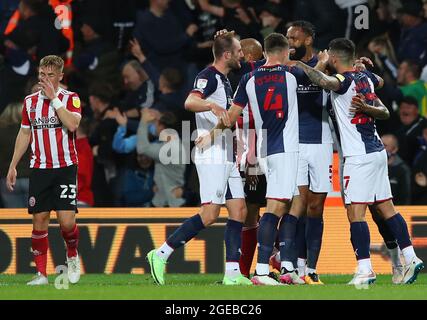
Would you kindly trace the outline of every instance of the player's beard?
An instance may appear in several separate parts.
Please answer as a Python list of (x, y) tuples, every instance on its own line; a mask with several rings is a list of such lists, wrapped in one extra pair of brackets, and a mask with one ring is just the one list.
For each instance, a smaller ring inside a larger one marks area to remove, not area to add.
[(241, 67), (239, 60), (233, 60), (229, 62), (229, 68), (232, 70), (239, 70)]
[(301, 60), (306, 54), (307, 50), (305, 46), (303, 45), (298, 47), (293, 47), (294, 50), (292, 54), (290, 54), (290, 59), (293, 60)]

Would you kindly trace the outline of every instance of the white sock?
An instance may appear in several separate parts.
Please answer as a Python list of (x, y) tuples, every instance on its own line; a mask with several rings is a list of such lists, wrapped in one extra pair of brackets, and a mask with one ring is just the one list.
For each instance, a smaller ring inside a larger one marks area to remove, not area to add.
[(269, 273), (269, 264), (257, 263), (256, 266), (256, 274), (260, 276), (268, 275)]
[[(316, 269), (308, 268), (306, 270), (307, 275), (310, 274), (316, 273)], [(301, 275), (300, 273), (299, 275)]]
[(174, 250), (174, 249), (169, 246), (165, 241), (162, 246), (156, 251), (156, 254), (161, 258), (165, 260), (168, 260), (169, 256), (171, 255)]
[(358, 273), (365, 274), (366, 274), (370, 273), (372, 269), (371, 260), (370, 258), (366, 258), (368, 259), (364, 259), (358, 260)]
[(390, 255), (390, 257), (393, 267), (401, 267), (402, 265), (400, 258), (400, 255), (399, 248), (397, 245), (396, 248), (390, 249), (388, 249), (388, 251)]
[(416, 257), (416, 255), (413, 247), (412, 245), (407, 247), (403, 249), (402, 248), (402, 253), (404, 257), (405, 263), (407, 265), (409, 265), (414, 257)]
[[(299, 276), (304, 276), (306, 273), (306, 259), (300, 258), (297, 259), (298, 272)], [(308, 272), (307, 273), (308, 275)]]
[(294, 267), (292, 262), (288, 261), (282, 261), (281, 264), (281, 268), (285, 268), (287, 270), (291, 272), (294, 271)]
[(227, 277), (234, 278), (240, 275), (241, 274), (239, 264), (238, 262), (226, 262), (225, 267), (225, 274)]

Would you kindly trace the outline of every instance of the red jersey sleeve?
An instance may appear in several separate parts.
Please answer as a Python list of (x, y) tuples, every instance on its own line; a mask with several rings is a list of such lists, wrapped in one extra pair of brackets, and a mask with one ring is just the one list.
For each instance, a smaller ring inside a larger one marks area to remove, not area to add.
[(79, 97), (76, 93), (72, 93), (67, 102), (67, 104), (66, 109), (71, 112), (77, 113), (81, 115), (81, 102)]
[(26, 106), (26, 101), (24, 101), (22, 109), (22, 114), (21, 127), (24, 128), (30, 128), (30, 122)]

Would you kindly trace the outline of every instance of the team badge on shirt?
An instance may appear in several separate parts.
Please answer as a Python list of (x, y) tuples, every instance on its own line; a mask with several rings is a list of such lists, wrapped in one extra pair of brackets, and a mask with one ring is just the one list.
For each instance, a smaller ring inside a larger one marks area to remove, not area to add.
[(207, 79), (198, 79), (196, 85), (196, 86), (198, 89), (202, 89), (206, 88), (208, 81)]
[(74, 107), (78, 109), (79, 107), (80, 109), (81, 103), (79, 97), (72, 97), (72, 103)]

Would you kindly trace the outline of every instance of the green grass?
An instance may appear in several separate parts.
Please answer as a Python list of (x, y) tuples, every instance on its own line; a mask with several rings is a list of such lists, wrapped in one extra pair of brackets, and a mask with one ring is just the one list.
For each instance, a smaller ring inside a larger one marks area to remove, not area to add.
[(422, 273), (413, 285), (391, 285), (391, 276), (381, 275), (377, 277), (377, 282), (367, 289), (359, 289), (345, 284), (351, 279), (351, 275), (321, 276), (322, 281), (327, 284), (323, 286), (312, 286), (248, 287), (225, 287), (216, 283), (222, 279), (222, 275), (216, 274), (203, 275), (191, 274), (167, 274), (166, 280), (168, 284), (164, 286), (158, 286), (153, 283), (149, 275), (131, 275), (127, 274), (99, 275), (83, 275), (78, 285), (70, 285), (69, 290), (59, 290), (54, 287), (55, 276), (49, 277), (49, 286), (33, 287), (26, 286), (26, 282), (31, 279), (32, 275), (0, 275), (0, 299), (46, 299), (50, 300), (77, 299), (149, 299), (153, 300), (170, 299), (182, 300), (197, 299), (209, 300), (214, 299), (246, 299), (251, 300), (274, 299), (286, 300), (295, 299), (427, 299), (427, 275)]

